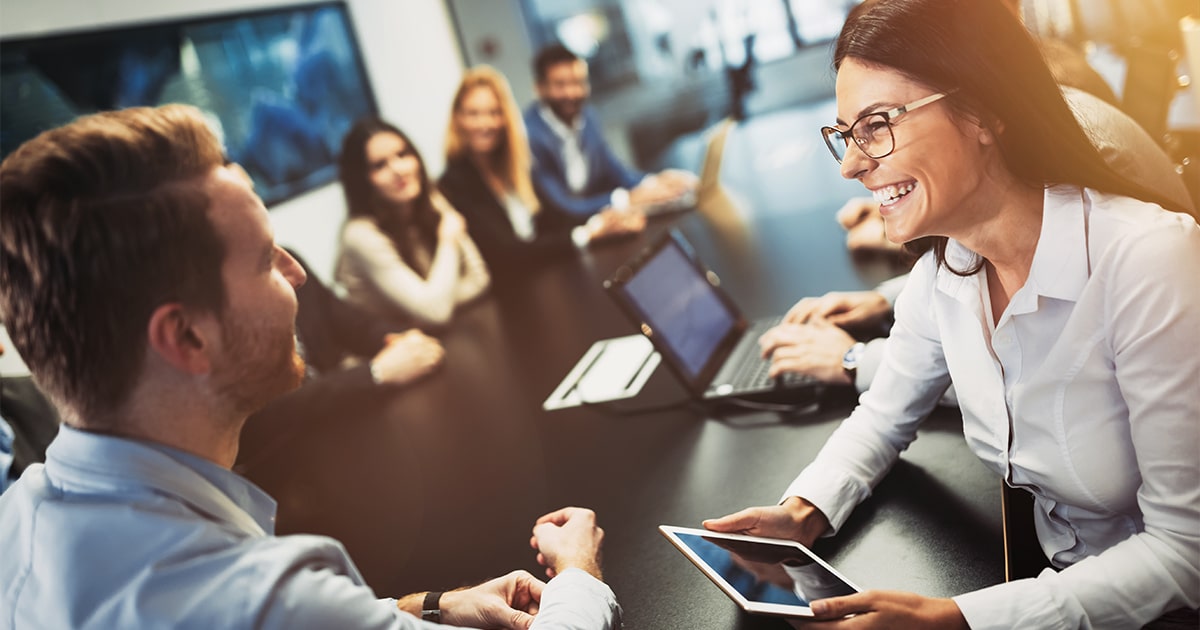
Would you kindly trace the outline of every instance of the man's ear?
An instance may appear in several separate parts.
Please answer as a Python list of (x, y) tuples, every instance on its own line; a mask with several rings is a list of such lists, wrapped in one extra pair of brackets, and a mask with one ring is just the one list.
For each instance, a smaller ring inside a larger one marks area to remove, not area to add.
[(195, 375), (208, 373), (211, 369), (211, 355), (215, 347), (214, 343), (217, 328), (206, 321), (199, 321), (193, 312), (178, 303), (169, 303), (158, 306), (152, 313), (147, 326), (147, 335), (150, 348), (169, 364), (184, 373)]

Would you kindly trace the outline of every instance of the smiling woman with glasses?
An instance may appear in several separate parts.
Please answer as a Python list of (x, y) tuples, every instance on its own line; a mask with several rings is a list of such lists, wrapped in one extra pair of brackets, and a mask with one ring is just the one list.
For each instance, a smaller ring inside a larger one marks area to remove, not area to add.
[(1047, 569), (1037, 576), (945, 599), (893, 592), (869, 592), (812, 603), (816, 618), (855, 628), (1196, 628), (1200, 591), (1200, 398), (1200, 353), (1193, 351), (1200, 324), (1200, 226), (1179, 206), (1110, 170), (1079, 127), (1030, 34), (997, 0), (867, 0), (850, 12), (836, 45), (838, 125), (821, 131), (845, 178), (859, 180), (879, 202), (887, 237), (922, 255), (895, 305), (895, 323), (875, 379), (855, 410), (774, 506), (754, 507), (704, 523), (711, 529), (793, 539), (806, 544), (839, 528), (917, 435), (917, 429), (953, 380), (969, 448), (1008, 485), (1032, 495), (1037, 534)]

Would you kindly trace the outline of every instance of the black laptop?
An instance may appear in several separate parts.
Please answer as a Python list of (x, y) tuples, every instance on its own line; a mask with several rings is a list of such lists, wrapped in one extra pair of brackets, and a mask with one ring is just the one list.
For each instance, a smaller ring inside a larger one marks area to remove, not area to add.
[(812, 394), (819, 381), (803, 375), (789, 374), (773, 379), (768, 376), (770, 362), (762, 357), (757, 341), (762, 334), (780, 322), (782, 317), (748, 321), (728, 295), (720, 289), (717, 276), (702, 265), (680, 234), (671, 230), (630, 262), (622, 266), (604, 286), (644, 335), (649, 338), (666, 363), (697, 399), (741, 398), (786, 400)]

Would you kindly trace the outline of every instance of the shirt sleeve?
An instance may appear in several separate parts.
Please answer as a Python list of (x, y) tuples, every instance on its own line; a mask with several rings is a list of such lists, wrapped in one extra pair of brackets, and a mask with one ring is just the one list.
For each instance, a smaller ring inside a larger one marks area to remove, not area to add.
[(606, 584), (580, 569), (568, 569), (550, 581), (543, 593), (538, 612), (530, 630), (614, 630), (621, 627), (620, 608), (612, 591)]
[(908, 282), (909, 274), (904, 274), (882, 282), (873, 289), (882, 295), (889, 305), (894, 307), (897, 299)]
[(490, 285), (491, 279), (489, 271), (483, 258), (475, 243), (468, 235), (464, 234), (459, 240), (458, 245), (462, 266), (460, 277), (455, 289), (455, 304), (462, 304), (470, 301), (478, 297), (485, 292)]
[(783, 497), (800, 496), (814, 504), (831, 522), (831, 536), (844, 524), (855, 506), (870, 496), (872, 489), (891, 467), (901, 452), (915, 439), (918, 426), (932, 410), (950, 381), (937, 327), (931, 308), (936, 272), (936, 262), (930, 253), (917, 262), (908, 284), (896, 302), (896, 323), (885, 345), (879, 370), (870, 389), (861, 396), (858, 406), (833, 434), (814, 460), (788, 488)]
[(610, 192), (607, 191), (589, 196), (577, 196), (569, 190), (566, 183), (559, 175), (548, 168), (540, 167), (535, 164), (531, 174), (535, 190), (545, 209), (562, 213), (577, 221), (581, 221), (607, 207), (610, 202)]
[(3, 493), (13, 480), (9, 478), (11, 468), (13, 460), (13, 449), (14, 435), (11, 428), (4, 419), (0, 416), (0, 493)]
[(459, 249), (455, 244), (439, 241), (427, 276), (423, 278), (405, 263), (390, 240), (371, 223), (362, 221), (350, 221), (343, 233), (343, 254), (354, 260), (375, 289), (397, 308), (422, 322), (434, 325), (443, 325), (449, 322), (455, 305), (460, 263)]
[[(1195, 349), (1200, 320), (1200, 230), (1193, 222), (1181, 220), (1176, 228), (1158, 229), (1119, 242), (1096, 267), (1091, 281), (1105, 290), (1109, 341), (1113, 355), (1116, 381), (1128, 409), (1131, 439), (1142, 483), (1136, 497), (1145, 527), (1119, 543), (1058, 572), (1047, 570), (1035, 579), (1022, 580), (963, 595), (954, 599), (974, 630), (1022, 627), (1057, 629), (1137, 628), (1175, 608), (1200, 606), (1200, 423), (1200, 395), (1200, 356)], [(1152, 272), (1156, 281), (1144, 280)]]

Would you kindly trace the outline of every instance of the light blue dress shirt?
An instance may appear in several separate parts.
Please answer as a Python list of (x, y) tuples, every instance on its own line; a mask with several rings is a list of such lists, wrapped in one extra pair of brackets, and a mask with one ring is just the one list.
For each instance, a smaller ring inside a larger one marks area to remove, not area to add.
[[(392, 601), (376, 599), (340, 543), (327, 537), (305, 535), (273, 536), (276, 502), (249, 481), (209, 461), (161, 445), (80, 431), (64, 425), (47, 452), (46, 465), (33, 465), (0, 499), (0, 625), (0, 629), (17, 628), (429, 628), (446, 628), (421, 621), (398, 610)], [(543, 607), (534, 626), (608, 628), (617, 613), (616, 602), (607, 586), (581, 571), (569, 571), (552, 582), (543, 595)], [(569, 612), (578, 623), (557, 624), (544, 613), (555, 608)]]
[(0, 493), (4, 492), (12, 481), (9, 477), (13, 459), (13, 450), (14, 434), (11, 428), (4, 419), (0, 416)]

